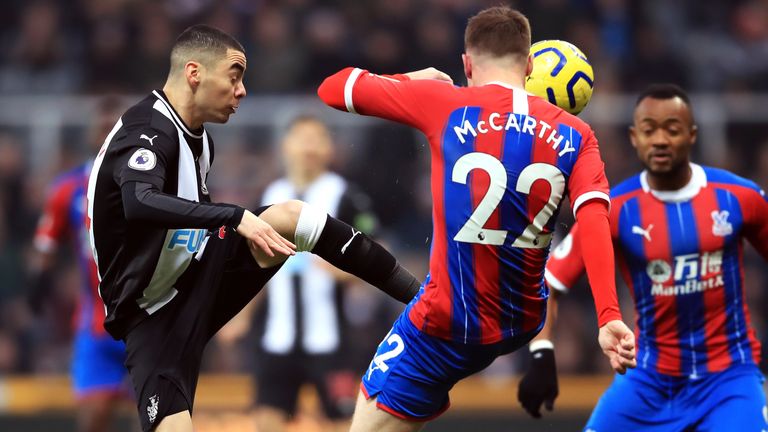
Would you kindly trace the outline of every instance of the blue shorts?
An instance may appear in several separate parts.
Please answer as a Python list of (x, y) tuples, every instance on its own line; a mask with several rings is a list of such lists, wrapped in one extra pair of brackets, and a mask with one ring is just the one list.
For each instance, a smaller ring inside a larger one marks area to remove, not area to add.
[(408, 317), (408, 307), (396, 321), (390, 331), (381, 343), (362, 380), (361, 389), (368, 399), (376, 397), (378, 407), (399, 418), (415, 421), (428, 421), (442, 414), (450, 405), (448, 392), (460, 380), (486, 368), (499, 356), (513, 351), (525, 345), (537, 334), (540, 329), (498, 343), (483, 345), (463, 344), (445, 340), (428, 335), (420, 331), (413, 325)]
[(127, 371), (124, 365), (125, 355), (125, 344), (121, 341), (115, 341), (110, 335), (96, 336), (86, 331), (78, 331), (74, 341), (72, 365), (71, 369), (73, 386), (77, 398), (85, 398), (97, 393), (104, 392), (128, 395)]
[(631, 370), (624, 375), (617, 375), (596, 406), (584, 430), (589, 432), (630, 431), (640, 430), (649, 432), (686, 431), (753, 431), (758, 432), (768, 429), (766, 417), (766, 399), (763, 389), (764, 376), (755, 365), (737, 365), (722, 372), (708, 374), (697, 379), (669, 376), (641, 369)]

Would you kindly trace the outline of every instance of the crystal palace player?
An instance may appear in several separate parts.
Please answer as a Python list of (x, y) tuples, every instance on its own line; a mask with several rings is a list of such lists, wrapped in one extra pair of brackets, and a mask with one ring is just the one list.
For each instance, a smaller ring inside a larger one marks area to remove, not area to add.
[(111, 336), (126, 341), (126, 365), (135, 388), (143, 430), (192, 431), (191, 415), (203, 349), (212, 336), (257, 294), (293, 250), (311, 251), (337, 267), (358, 276), (405, 303), (417, 293), (419, 284), (386, 250), (350, 226), (303, 202), (293, 201), (262, 207), (253, 213), (238, 206), (211, 202), (206, 184), (214, 153), (213, 141), (204, 127), (205, 122), (226, 123), (245, 95), (242, 79), (246, 66), (244, 50), (236, 40), (218, 29), (199, 25), (188, 28), (177, 38), (171, 53), (171, 69), (163, 91), (157, 89), (121, 116), (96, 157), (88, 186), (88, 220), (92, 247), (100, 278), (99, 290), (108, 311), (104, 325)]
[(381, 76), (350, 67), (326, 79), (317, 92), (333, 108), (395, 120), (418, 128), (428, 137), (432, 154), (433, 238), (429, 274), (418, 297), (412, 301), (381, 344), (364, 377), (351, 430), (418, 430), (426, 421), (442, 413), (449, 406), (448, 391), (459, 380), (488, 366), (497, 356), (519, 349), (538, 333), (544, 320), (548, 293), (542, 279), (555, 217), (564, 193), (569, 193), (577, 219), (584, 222), (594, 241), (584, 252), (599, 314), (600, 344), (617, 372), (634, 365), (634, 337), (620, 319), (613, 278), (613, 255), (608, 222), (608, 190), (595, 136), (586, 123), (522, 89), (524, 77), (531, 71), (529, 22), (522, 14), (504, 6), (484, 10), (469, 20), (465, 36), (466, 51), (463, 60), (469, 88), (454, 87), (447, 76), (431, 68), (403, 75)]
[[(107, 430), (111, 414), (120, 398), (131, 399), (124, 366), (125, 348), (123, 342), (114, 340), (104, 329), (104, 306), (98, 294), (98, 276), (88, 240), (88, 233), (85, 226), (86, 192), (88, 180), (92, 165), (91, 160), (59, 176), (51, 187), (34, 239), (36, 253), (35, 280), (31, 296), (33, 307), (40, 308), (53, 284), (52, 275), (55, 257), (61, 253), (59, 246), (67, 240), (72, 243), (81, 277), (76, 316), (71, 369), (73, 390), (78, 403), (78, 430), (82, 432), (94, 432)], [(95, 151), (111, 129), (119, 114), (119, 100), (107, 98), (100, 102), (90, 138)]]
[[(623, 376), (617, 376), (596, 407), (585, 429), (593, 431), (624, 430), (670, 431), (767, 430), (763, 378), (756, 365), (760, 359), (760, 346), (750, 322), (743, 286), (743, 239), (747, 238), (764, 258), (768, 258), (768, 204), (762, 190), (754, 183), (724, 170), (696, 165), (690, 162), (689, 155), (697, 134), (688, 97), (682, 89), (672, 85), (653, 85), (641, 94), (636, 105), (630, 137), (645, 170), (613, 188), (610, 218), (611, 230), (622, 275), (633, 295), (637, 311), (638, 368)], [(584, 269), (581, 244), (589, 237), (582, 222), (578, 222), (554, 253), (547, 266), (546, 281), (551, 288), (564, 292), (574, 284)], [(538, 411), (542, 393), (554, 380), (554, 370), (535, 360), (520, 389), (521, 401)], [(552, 357), (552, 351), (545, 349), (538, 358)]]

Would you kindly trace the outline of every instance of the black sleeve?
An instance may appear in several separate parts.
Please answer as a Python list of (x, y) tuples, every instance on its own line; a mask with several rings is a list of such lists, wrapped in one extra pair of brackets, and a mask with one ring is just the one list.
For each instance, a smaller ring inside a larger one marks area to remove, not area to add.
[(229, 204), (213, 203), (200, 203), (187, 200), (160, 192), (155, 185), (137, 181), (129, 181), (121, 185), (121, 190), (125, 216), (128, 221), (135, 222), (146, 222), (164, 228), (198, 228), (215, 229), (225, 225), (233, 228), (237, 227), (242, 219), (244, 212), (242, 207)]
[(179, 144), (164, 131), (158, 128), (148, 127), (130, 131), (122, 140), (129, 144), (121, 149), (118, 156), (117, 168), (115, 172), (115, 181), (122, 187), (123, 183), (135, 181), (152, 184), (163, 190), (167, 174), (168, 167), (178, 163), (179, 153)]

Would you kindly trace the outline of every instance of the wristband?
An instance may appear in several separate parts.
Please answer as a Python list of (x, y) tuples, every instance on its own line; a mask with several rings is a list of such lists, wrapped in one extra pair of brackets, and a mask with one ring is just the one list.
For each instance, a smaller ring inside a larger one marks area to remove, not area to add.
[(536, 351), (544, 349), (548, 349), (553, 350), (554, 346), (550, 340), (544, 339), (536, 340), (529, 343), (529, 349), (532, 353)]

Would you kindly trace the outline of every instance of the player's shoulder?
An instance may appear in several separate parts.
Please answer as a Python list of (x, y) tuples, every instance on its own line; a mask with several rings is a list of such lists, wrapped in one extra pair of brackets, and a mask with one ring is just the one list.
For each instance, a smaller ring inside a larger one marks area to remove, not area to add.
[(736, 193), (737, 197), (741, 197), (744, 199), (753, 199), (757, 197), (768, 200), (763, 189), (755, 182), (724, 169), (706, 166), (701, 166), (705, 173), (708, 187), (720, 188), (724, 188)]
[(556, 124), (567, 125), (583, 134), (592, 132), (591, 126), (585, 121), (579, 117), (568, 112), (540, 97), (529, 93), (528, 97), (529, 109), (530, 113), (536, 117), (540, 117), (543, 119), (548, 119)]
[(640, 172), (630, 177), (625, 179), (610, 189), (610, 196), (612, 200), (619, 200), (632, 194), (635, 194), (643, 191), (643, 189)]
[(708, 183), (739, 186), (748, 188), (760, 192), (761, 188), (755, 182), (724, 169), (706, 166), (701, 166), (704, 172)]
[(268, 184), (264, 191), (262, 201), (264, 205), (282, 201), (294, 196), (294, 188), (288, 178), (283, 177), (275, 180)]
[[(128, 109), (121, 118), (123, 125), (125, 135), (138, 135), (145, 134), (148, 140), (159, 133), (168, 138), (172, 139), (178, 135), (176, 125), (167, 116), (157, 109), (157, 104), (163, 104), (161, 98), (154, 93), (152, 93)], [(151, 144), (154, 145), (154, 139)]]

